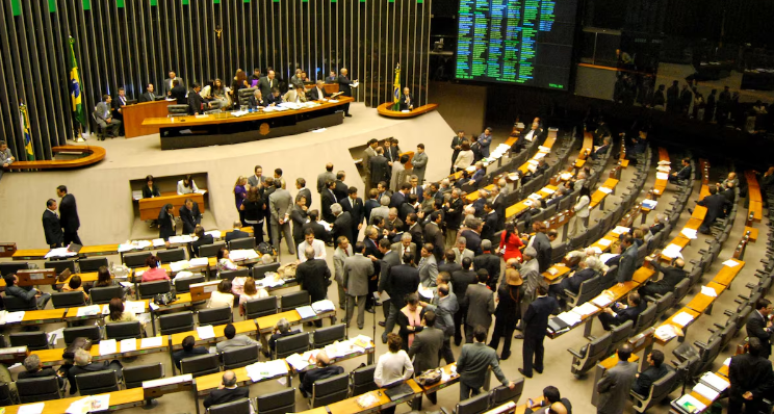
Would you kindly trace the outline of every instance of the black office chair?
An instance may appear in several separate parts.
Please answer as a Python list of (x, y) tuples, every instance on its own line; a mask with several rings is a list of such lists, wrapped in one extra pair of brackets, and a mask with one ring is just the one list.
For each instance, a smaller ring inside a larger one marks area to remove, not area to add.
[(0, 276), (4, 276), (10, 274), (16, 274), (20, 270), (25, 270), (29, 269), (29, 262), (2, 262), (0, 265)]
[(251, 414), (250, 405), (250, 400), (246, 398), (222, 404), (214, 405), (210, 406), (206, 411), (210, 414)]
[(55, 376), (22, 379), (16, 381), (17, 392), (21, 403), (25, 404), (62, 398), (57, 377)]
[(65, 328), (63, 331), (64, 340), (66, 345), (68, 346), (74, 342), (76, 338), (81, 337), (87, 338), (93, 342), (91, 343), (96, 343), (100, 342), (102, 333), (99, 326), (95, 325), (87, 325), (89, 326), (71, 327)]
[(285, 358), (293, 354), (306, 352), (309, 348), (309, 333), (302, 333), (280, 338), (276, 341), (273, 359), (278, 359)]
[(168, 116), (173, 117), (184, 117), (189, 115), (189, 105), (185, 104), (176, 104), (172, 105), (168, 105), (167, 108), (168, 112)]
[(101, 266), (109, 266), (108, 258), (104, 257), (95, 257), (91, 258), (82, 258), (78, 260), (78, 266), (81, 273), (97, 272)]
[(9, 383), (2, 383), (0, 386), (0, 406), (7, 406), (14, 405), (15, 403), (11, 395), (10, 390)]
[(232, 308), (228, 307), (220, 307), (222, 308), (208, 309), (202, 309), (197, 312), (198, 326), (214, 325), (221, 325), (233, 322)]
[(246, 268), (242, 268), (234, 270), (228, 270), (220, 271), (218, 275), (218, 279), (226, 279), (232, 282), (235, 277), (248, 277), (250, 274), (250, 269)]
[(280, 262), (275, 262), (267, 264), (260, 263), (253, 266), (252, 271), (253, 277), (256, 281), (264, 278), (266, 272), (277, 272), (280, 266)]
[(194, 323), (193, 312), (189, 311), (180, 312), (166, 315), (162, 315), (158, 317), (160, 332), (161, 335), (168, 335), (176, 333), (189, 331), (194, 329)]
[(123, 261), (126, 266), (133, 269), (134, 268), (144, 267), (146, 259), (152, 256), (152, 252), (148, 251), (142, 251), (144, 252), (125, 253), (123, 256)]
[(245, 88), (241, 89), (237, 92), (238, 104), (241, 105), (248, 105), (252, 96), (254, 96), (255, 92), (257, 88), (253, 87), (254, 88)]
[(58, 292), (52, 293), (51, 298), (52, 304), (55, 309), (72, 308), (86, 306), (86, 300), (84, 296), (84, 292), (80, 291), (72, 291), (70, 292)]
[(99, 287), (95, 287), (89, 290), (90, 299), (92, 304), (106, 304), (110, 302), (113, 298), (119, 298), (123, 299), (125, 295), (125, 292), (122, 286), (116, 285), (117, 286)]
[(245, 307), (246, 319), (254, 319), (263, 316), (274, 314), (278, 312), (277, 300), (275, 296), (270, 296), (268, 297), (246, 302), (244, 305)]
[(166, 250), (159, 250), (156, 254), (159, 260), (162, 264), (186, 260), (186, 254), (184, 248), (180, 247)]
[(506, 386), (499, 386), (490, 391), (490, 407), (496, 407), (510, 401), (517, 403), (523, 392), (524, 384), (524, 378), (520, 377), (519, 379), (514, 381), (515, 387), (512, 389)]
[(198, 276), (194, 276), (189, 278), (181, 279), (174, 279), (175, 288), (176, 293), (183, 293), (190, 292), (190, 285), (205, 282), (205, 278), (202, 274)]
[(321, 348), (338, 341), (342, 341), (346, 340), (346, 331), (345, 324), (339, 324), (328, 327), (316, 329), (313, 334), (314, 348)]
[(119, 390), (119, 383), (116, 371), (109, 369), (101, 371), (78, 374), (75, 377), (76, 383), (78, 390), (81, 395), (92, 395), (117, 391)]
[(296, 388), (288, 388), (283, 390), (269, 394), (259, 395), (256, 400), (257, 409), (255, 414), (283, 414), (293, 412), (295, 411), (295, 400)]
[(9, 335), (10, 342), (12, 347), (25, 346), (30, 350), (43, 350), (53, 348), (53, 342), (49, 340), (45, 332), (21, 332), (17, 333), (13, 333)]
[(128, 321), (130, 322), (110, 323), (105, 324), (105, 337), (111, 339), (115, 339), (118, 341), (131, 338), (142, 338), (144, 334), (141, 323), (138, 321)]
[(215, 354), (205, 354), (192, 357), (185, 358), (181, 360), (181, 370), (183, 374), (190, 374), (194, 377), (216, 373), (220, 371), (219, 355)]
[(46, 261), (44, 265), (44, 269), (53, 269), (58, 274), (67, 269), (72, 273), (77, 273), (76, 271), (75, 260), (62, 260), (60, 261)]
[(253, 237), (248, 237), (246, 238), (234, 239), (229, 242), (229, 250), (233, 250), (256, 249), (256, 239)]
[(243, 367), (258, 362), (259, 356), (259, 350), (258, 345), (249, 345), (246, 346), (228, 350), (222, 353), (222, 357), (224, 369), (228, 370)]
[(296, 309), (296, 308), (310, 305), (311, 298), (308, 292), (304, 290), (303, 290), (280, 296), (280, 312), (284, 312), (290, 310)]
[(309, 402), (309, 407), (313, 408), (325, 406), (332, 403), (340, 401), (346, 398), (348, 394), (348, 388), (349, 378), (348, 374), (345, 373), (324, 379), (315, 381), (313, 384), (312, 396)]
[(170, 282), (166, 280), (161, 280), (157, 281), (153, 281), (149, 282), (138, 283), (138, 293), (139, 299), (148, 299), (152, 298), (158, 294), (170, 292)]
[(225, 242), (218, 242), (213, 244), (203, 245), (199, 247), (199, 257), (206, 258), (217, 256), (217, 252), (223, 247), (227, 247)]
[(374, 374), (376, 366), (372, 364), (367, 366), (357, 368), (350, 372), (350, 387), (351, 395), (354, 396), (360, 395), (367, 392), (378, 389), (378, 387), (374, 381)]
[[(454, 414), (479, 414), (487, 411), (489, 407), (489, 394), (485, 393), (478, 394), (480, 395), (472, 397), (457, 404), (455, 409), (453, 411)], [(440, 411), (444, 414), (449, 414), (447, 409), (442, 407)]]
[(11, 312), (16, 311), (20, 311), (37, 310), (37, 305), (36, 300), (26, 301), (20, 298), (14, 296), (10, 296), (6, 293), (3, 297), (3, 303), (7, 311)]
[(159, 379), (164, 377), (163, 365), (160, 363), (155, 364), (143, 365), (134, 365), (123, 368), (123, 373), (125, 388), (128, 389), (142, 387), (142, 382)]

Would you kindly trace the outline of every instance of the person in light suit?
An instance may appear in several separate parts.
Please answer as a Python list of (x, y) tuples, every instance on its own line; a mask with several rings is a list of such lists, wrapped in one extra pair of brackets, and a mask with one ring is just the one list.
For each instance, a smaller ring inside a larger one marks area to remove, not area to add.
[(176, 80), (178, 81), (179, 85), (185, 86), (184, 80), (181, 78), (176, 76), (176, 74), (173, 70), (168, 73), (168, 78), (164, 80), (164, 84), (163, 94), (171, 98), (172, 94), (171, 92), (174, 87), (173, 81)]
[(47, 209), (43, 212), (42, 220), (46, 242), (51, 248), (61, 247), (63, 242), (63, 233), (60, 219), (56, 212), (57, 210), (57, 202), (53, 199), (49, 199), (47, 202)]
[(315, 101), (321, 100), (330, 97), (330, 94), (326, 92), (324, 86), (325, 82), (321, 80), (318, 80), (313, 88), (309, 91), (309, 99)]
[[(488, 288), (486, 284), (489, 278), (488, 272), (484, 269), (478, 269), (477, 274), (478, 284), (468, 285), (465, 295), (462, 301), (461, 305), (467, 309), (467, 313), (465, 323), (466, 343), (472, 343), (474, 336), (474, 328), (479, 327), (484, 328), (487, 333), (492, 323), (492, 315), (495, 311), (494, 295), (492, 291)], [(483, 340), (485, 343), (486, 337), (486, 333)]]
[(97, 121), (100, 127), (104, 129), (107, 134), (111, 137), (115, 137), (119, 136), (119, 131), (121, 126), (121, 122), (113, 117), (111, 105), (112, 99), (109, 95), (105, 94), (102, 101), (97, 104), (95, 108), (95, 113)]
[(345, 310), (347, 297), (345, 292), (344, 275), (344, 262), (346, 258), (354, 256), (353, 248), (346, 237), (341, 236), (336, 239), (337, 246), (333, 255), (334, 265), (334, 278), (338, 287), (338, 300), (340, 309)]
[(599, 400), (597, 406), (597, 414), (622, 414), (629, 399), (629, 391), (636, 378), (636, 375), (638, 371), (637, 364), (629, 361), (632, 351), (632, 347), (628, 343), (621, 346), (617, 352), (619, 361), (616, 366), (608, 370), (606, 376), (599, 381), (596, 385), (596, 390), (599, 394)]
[(294, 85), (290, 85), (290, 90), (285, 94), (283, 98), (284, 102), (303, 103), (307, 101), (307, 97), (302, 88), (296, 89)]
[[(414, 339), (408, 351), (409, 358), (414, 358), (414, 372), (420, 374), (427, 370), (438, 368), (440, 361), (439, 356), (444, 343), (444, 332), (435, 327), (436, 323), (436, 314), (432, 311), (425, 311), (422, 317), (421, 325), (425, 328), (414, 335)], [(427, 397), (433, 404), (437, 404), (437, 393), (427, 393)]]
[(407, 155), (402, 155), (399, 160), (399, 162), (393, 162), (392, 169), (392, 176), (390, 182), (390, 189), (393, 193), (397, 193), (400, 189), (401, 185), (409, 182), (409, 178), (411, 174), (411, 170), (406, 170), (405, 165), (409, 160), (410, 157)]
[(275, 191), (269, 197), (269, 206), (271, 213), (271, 225), (272, 241), (277, 252), (280, 252), (280, 234), (284, 237), (290, 254), (295, 256), (295, 247), (290, 224), (290, 210), (293, 204), (291, 195), (288, 191), (282, 188), (281, 181), (277, 180), (275, 183)]
[(463, 345), (460, 356), (457, 362), (457, 371), (460, 376), (460, 394), (459, 401), (465, 400), (480, 393), (480, 390), (489, 374), (490, 366), (496, 377), (503, 385), (513, 389), (516, 385), (506, 378), (499, 365), (496, 351), (486, 345), (487, 333), (487, 329), (482, 326), (476, 326), (472, 336), (476, 341)]
[(425, 145), (421, 143), (417, 145), (417, 151), (412, 160), (412, 164), (414, 173), (413, 174), (418, 177), (418, 184), (422, 184), (424, 182), (427, 166), (428, 160), (428, 156), (425, 152)]
[(438, 267), (436, 259), (433, 253), (433, 245), (429, 243), (422, 246), (421, 253), (421, 258), (418, 267), (420, 282), (424, 287), (435, 287), (438, 274)]
[(445, 361), (447, 365), (455, 362), (455, 358), (451, 348), (451, 337), (455, 334), (454, 316), (460, 310), (458, 301), (456, 296), (451, 289), (449, 277), (445, 275), (440, 275), (439, 279), (443, 278), (446, 282), (438, 284), (438, 288), (430, 304), (423, 301), (419, 304), (428, 311), (434, 312), (436, 316), (436, 327), (443, 332), (443, 343), (440, 351), (440, 355)]
[(347, 301), (346, 323), (349, 327), (355, 306), (357, 303), (358, 311), (357, 323), (359, 329), (362, 330), (364, 326), (364, 317), (366, 301), (366, 297), (369, 293), (368, 282), (370, 278), (374, 275), (374, 267), (372, 261), (363, 255), (366, 246), (361, 242), (357, 242), (354, 247), (355, 255), (344, 259), (344, 284), (348, 302)]

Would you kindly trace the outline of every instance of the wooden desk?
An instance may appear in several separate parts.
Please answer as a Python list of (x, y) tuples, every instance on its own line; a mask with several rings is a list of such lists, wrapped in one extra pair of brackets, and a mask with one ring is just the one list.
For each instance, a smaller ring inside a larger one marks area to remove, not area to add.
[[(686, 336), (688, 327), (702, 314), (686, 307), (684, 307), (675, 312), (675, 313), (659, 326), (672, 325), (678, 332), (682, 331)], [(684, 326), (682, 326), (674, 321), (674, 318), (683, 312), (684, 312), (693, 316), (693, 320), (689, 323)], [(663, 346), (675, 339), (675, 337), (665, 341), (655, 336), (654, 337), (654, 341), (659, 344)]]
[(718, 273), (712, 281), (713, 282), (727, 287), (730, 286), (734, 279), (739, 273), (745, 265), (746, 263), (742, 261), (733, 258), (728, 260), (735, 262), (740, 264), (732, 267), (725, 265), (720, 269)]
[(604, 199), (606, 198), (608, 194), (614, 193), (615, 188), (619, 182), (619, 180), (613, 178), (609, 178), (592, 194), (590, 202), (590, 209), (594, 209), (599, 205), (604, 203)]
[(157, 220), (160, 212), (164, 205), (169, 204), (173, 204), (173, 215), (176, 216), (179, 214), (179, 208), (185, 205), (185, 200), (189, 198), (198, 204), (202, 213), (205, 212), (204, 198), (202, 194), (195, 193), (193, 194), (178, 195), (176, 193), (168, 195), (162, 195), (161, 197), (147, 198), (139, 199), (140, 220)]
[[(658, 170), (657, 175), (653, 189), (653, 193), (656, 197), (661, 196), (664, 192), (666, 188), (668, 183), (668, 179), (658, 179)], [(662, 147), (658, 148), (659, 161), (666, 161), (671, 163), (671, 160), (667, 150)], [(668, 177), (671, 172), (669, 173), (666, 173)]]
[[(543, 278), (547, 283), (552, 284), (564, 278), (568, 274), (572, 271), (566, 265), (559, 263), (550, 267), (548, 271), (542, 273)], [(556, 270), (556, 274), (551, 274), (550, 269)]]
[[(506, 218), (510, 218), (519, 214), (526, 210), (537, 203), (539, 205), (540, 201), (537, 201), (530, 198), (525, 198), (525, 199), (511, 206), (506, 209)], [(552, 185), (548, 185), (536, 193), (540, 196), (541, 200), (546, 198), (552, 194), (556, 191), (558, 187)]]
[(118, 254), (118, 248), (119, 244), (108, 244), (104, 245), (85, 246), (78, 252), (79, 256), (88, 256), (92, 257), (97, 256), (102, 256), (113, 255)]
[(432, 111), (436, 110), (439, 105), (433, 103), (421, 106), (407, 112), (398, 111), (392, 110), (393, 105), (394, 107), (394, 102), (387, 102), (389, 103), (384, 103), (378, 106), (377, 109), (378, 114), (390, 118), (400, 118), (400, 119), (416, 117)]
[(11, 258), (15, 261), (40, 260), (46, 260), (45, 256), (49, 253), (50, 249), (46, 248), (47, 249), (20, 249), (15, 252)]
[[(188, 336), (192, 336), (197, 340), (196, 344), (199, 345), (209, 344), (221, 341), (226, 339), (224, 335), (224, 330), (227, 324), (222, 325), (216, 325), (212, 327), (215, 335), (213, 338), (205, 339), (201, 339), (198, 334), (197, 330), (195, 330), (173, 334), (169, 336), (169, 347), (171, 351), (182, 349), (182, 340)], [(235, 322), (233, 324), (236, 330), (236, 334), (250, 334), (258, 331), (255, 321), (251, 319)]]
[[(217, 372), (217, 373), (201, 376), (196, 378), (196, 392), (197, 396), (203, 396), (208, 394), (213, 390), (218, 388), (221, 384), (223, 376), (223, 372)], [(238, 387), (239, 386), (248, 385), (253, 383), (247, 372), (245, 367), (233, 369), (235, 374)], [(286, 366), (288, 369), (288, 373), (284, 375), (267, 378), (262, 379), (260, 382), (276, 379), (283, 377), (288, 378), (288, 388), (290, 385), (290, 367), (286, 362)]]
[(62, 322), (63, 317), (65, 314), (66, 309), (53, 309), (49, 310), (40, 310), (26, 311), (23, 320), (21, 321), (21, 325), (36, 325), (50, 323)]
[[(130, 389), (110, 392), (109, 407), (108, 411), (113, 411), (135, 407), (144, 404), (144, 391), (142, 387)], [(71, 404), (84, 398), (82, 395), (75, 397), (44, 401), (45, 405), (42, 412), (44, 414), (60, 414), (65, 413)], [(24, 404), (5, 407), (5, 414), (17, 414), (20, 408), (24, 405), (30, 404)]]
[(395, 406), (401, 403), (409, 401), (415, 398), (416, 394), (421, 394), (423, 390), (412, 378), (405, 382), (411, 387), (415, 393), (396, 401), (391, 400), (386, 394), (384, 388), (370, 392), (375, 398), (376, 402), (369, 407), (363, 407), (358, 404), (358, 401), (362, 395), (353, 397), (328, 405), (327, 407), (330, 414), (358, 414), (374, 412)]
[(748, 210), (753, 216), (753, 221), (761, 221), (762, 215), (763, 205), (761, 189), (757, 179), (757, 177), (753, 171), (746, 171), (745, 176), (748, 186), (749, 203)]
[(759, 232), (758, 229), (752, 227), (748, 227), (746, 226), (744, 231), (746, 235), (749, 231), (749, 240), (753, 242), (757, 241), (758, 236)]
[(59, 153), (81, 154), (80, 158), (61, 160), (20, 161), (17, 161), (8, 166), (9, 170), (23, 171), (24, 170), (44, 170), (71, 169), (89, 166), (96, 164), (105, 158), (106, 154), (106, 150), (102, 147), (98, 146), (78, 145), (65, 145), (63, 146), (57, 146), (52, 148), (52, 154), (54, 157)]
[[(109, 304), (97, 305), (100, 306), (100, 313), (93, 315), (88, 315), (78, 316), (78, 312), (83, 307), (78, 307), (68, 308), (66, 313), (64, 319), (68, 321), (101, 318), (105, 315), (104, 312), (109, 308)], [(145, 299), (143, 300), (131, 300), (131, 302), (144, 302), (144, 312), (149, 312), (149, 307), (150, 299)]]
[[(460, 375), (456, 373), (456, 363), (452, 363), (446, 365), (441, 368), (445, 374), (449, 375), (449, 379), (445, 381), (442, 380), (434, 384), (426, 386), (422, 386), (425, 393), (433, 393), (452, 385), (458, 383), (460, 379)], [(455, 370), (453, 375), (452, 366)], [(487, 375), (491, 375), (488, 372)]]
[(155, 126), (147, 126), (143, 125), (144, 120), (148, 118), (165, 117), (169, 114), (167, 107), (178, 103), (174, 101), (160, 100), (162, 101), (144, 102), (126, 106), (122, 108), (123, 120), (126, 139), (152, 134), (159, 133), (159, 127)]
[(715, 300), (727, 287), (714, 282), (710, 282), (705, 286), (715, 291), (717, 296), (708, 296), (701, 292), (697, 293), (691, 301), (685, 305), (685, 307), (700, 313), (703, 313), (709, 309), (712, 305)]
[[(479, 189), (466, 195), (466, 199), (472, 202), (476, 201), (479, 197)], [(504, 144), (510, 147), (518, 140), (518, 137), (509, 137)], [(485, 186), (484, 189), (491, 191), (494, 187), (497, 180), (493, 180), (495, 183)], [(546, 147), (550, 148), (553, 144), (554, 140), (551, 140), (551, 142), (545, 142), (550, 145)], [(524, 164), (528, 166), (528, 162)]]
[[(142, 339), (136, 339), (136, 349), (131, 351), (122, 351), (120, 341), (117, 341), (117, 352), (112, 354), (100, 355), (99, 344), (94, 344), (90, 349), (90, 353), (93, 361), (105, 361), (120, 358), (125, 358), (165, 351), (169, 346), (167, 336), (162, 337), (162, 345), (157, 347), (151, 347), (141, 348)], [(65, 348), (54, 348), (56, 349), (39, 350), (29, 352), (38, 356), (44, 366), (57, 366), (66, 363), (62, 356)]]

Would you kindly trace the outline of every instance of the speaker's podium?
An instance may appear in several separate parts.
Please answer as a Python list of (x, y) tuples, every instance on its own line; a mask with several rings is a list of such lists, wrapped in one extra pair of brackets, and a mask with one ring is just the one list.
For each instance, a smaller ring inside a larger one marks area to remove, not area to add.
[(166, 117), (168, 114), (167, 105), (176, 104), (176, 101), (160, 100), (161, 101), (144, 102), (125, 106), (122, 111), (125, 134), (125, 138), (132, 138), (157, 133), (159, 133), (159, 126), (144, 126), (143, 121), (147, 118)]

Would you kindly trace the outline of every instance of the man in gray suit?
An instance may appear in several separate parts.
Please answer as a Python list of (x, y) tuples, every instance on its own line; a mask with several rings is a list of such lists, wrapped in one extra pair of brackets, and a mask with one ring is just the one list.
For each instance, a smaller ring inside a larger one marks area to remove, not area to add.
[[(489, 374), (490, 366), (496, 377), (503, 385), (512, 389), (516, 386), (506, 378), (499, 365), (498, 358), (495, 350), (486, 345), (488, 327), (476, 326), (473, 335), (475, 342), (463, 345), (460, 356), (457, 362), (457, 372), (460, 376), (460, 396), (459, 401), (465, 400), (471, 397), (471, 393), (475, 396), (479, 394), (480, 390)], [(626, 394), (628, 397), (628, 389)]]
[(632, 236), (627, 234), (624, 238), (621, 245), (622, 253), (616, 278), (619, 285), (632, 280), (634, 272), (636, 271), (636, 265), (638, 254), (638, 249), (636, 244), (634, 244)]
[[(537, 250), (533, 247), (526, 247), (522, 253), (523, 263), (520, 269), (520, 273), (525, 283), (525, 287), (524, 296), (521, 302), (520, 307), (523, 314), (535, 299), (538, 286), (543, 279), (539, 270), (539, 263), (537, 259)], [(524, 339), (523, 333), (518, 333), (513, 337), (517, 339)], [(519, 330), (521, 330), (524, 322), (520, 319), (518, 323)]]
[(254, 167), (254, 175), (248, 178), (248, 184), (252, 187), (258, 187), (264, 183), (266, 179), (262, 174), (262, 168), (259, 164)]
[(417, 151), (412, 159), (413, 171), (413, 175), (416, 175), (418, 178), (419, 185), (423, 184), (425, 175), (428, 161), (428, 156), (425, 152), (425, 145), (421, 143), (417, 145)]
[(276, 180), (274, 184), (275, 188), (274, 192), (269, 196), (269, 205), (271, 213), (271, 230), (272, 240), (275, 249), (279, 254), (280, 250), (280, 234), (284, 237), (290, 254), (295, 256), (295, 247), (290, 224), (290, 210), (293, 205), (292, 197), (288, 191), (282, 188), (282, 184), (280, 180)]
[(368, 282), (370, 278), (374, 275), (374, 267), (372, 261), (368, 258), (364, 257), (363, 253), (365, 249), (363, 242), (358, 241), (355, 245), (355, 255), (344, 259), (344, 283), (347, 300), (346, 323), (349, 327), (355, 304), (357, 301), (358, 313), (358, 319), (357, 317), (358, 328), (362, 330), (364, 325), (364, 317), (366, 301), (366, 297), (369, 293)]
[(451, 338), (455, 332), (454, 315), (460, 310), (457, 298), (448, 284), (439, 284), (435, 295), (430, 304), (421, 302), (421, 305), (429, 311), (435, 312), (436, 316), (436, 327), (444, 332), (444, 339), (440, 354), (444, 359), (447, 364), (455, 363), (455, 359), (451, 347)]
[(323, 192), (326, 188), (326, 183), (329, 181), (335, 181), (336, 177), (334, 173), (332, 172), (334, 167), (332, 163), (326, 163), (326, 171), (318, 175), (317, 180), (317, 188), (318, 194)]
[(364, 172), (365, 178), (364, 176), (365, 186), (366, 184), (365, 192), (366, 194), (370, 192), (371, 186), (371, 182), (370, 159), (378, 154), (376, 152), (376, 147), (378, 146), (378, 142), (374, 137), (368, 141), (367, 146), (363, 154), (362, 159), (362, 165)]
[(340, 309), (345, 310), (346, 308), (346, 297), (344, 279), (344, 262), (346, 258), (354, 256), (352, 245), (349, 244), (349, 240), (345, 236), (341, 236), (336, 240), (337, 246), (333, 255), (334, 265), (334, 278), (338, 286), (338, 300)]
[(262, 346), (261, 343), (254, 340), (245, 335), (236, 335), (236, 330), (233, 324), (229, 323), (224, 329), (224, 336), (228, 340), (216, 343), (216, 348), (218, 352), (222, 352), (246, 346), (254, 345), (258, 347), (258, 351), (260, 351)]
[[(408, 351), (409, 358), (414, 358), (414, 372), (419, 374), (427, 370), (438, 368), (440, 362), (439, 357), (444, 341), (444, 332), (435, 327), (436, 315), (433, 311), (426, 311), (422, 319), (421, 324), (424, 328), (422, 331), (414, 335), (414, 339)], [(433, 404), (437, 403), (437, 393), (428, 393), (427, 397)]]
[[(479, 269), (477, 272), (478, 283), (473, 285), (468, 285), (463, 301), (462, 306), (467, 308), (466, 323), (466, 343), (473, 343), (474, 327), (483, 327), (487, 333), (492, 323), (492, 315), (495, 310), (494, 296), (492, 291), (486, 286), (489, 276), (485, 269)], [(483, 340), (486, 341), (486, 333)]]
[(258, 87), (261, 91), (263, 97), (266, 99), (271, 96), (272, 89), (279, 87), (279, 82), (275, 78), (275, 72), (270, 69), (266, 77), (260, 78), (258, 83)]
[(473, 251), (466, 248), (467, 239), (463, 236), (457, 237), (456, 245), (452, 249), (456, 255), (455, 263), (461, 264), (463, 259), (466, 257), (471, 259), (471, 262), (475, 255)]
[(183, 79), (179, 77), (177, 77), (175, 71), (168, 71), (168, 78), (164, 80), (163, 84), (164, 88), (163, 92), (165, 96), (171, 96), (171, 92), (174, 86), (173, 83), (174, 80), (178, 80), (179, 84), (185, 88), (185, 83)]
[(438, 269), (437, 262), (433, 254), (433, 245), (427, 242), (422, 248), (421, 253), (421, 257), (418, 268), (421, 284), (425, 287), (436, 287), (436, 279), (438, 275)]
[(396, 252), (401, 259), (401, 260), (406, 253), (410, 253), (416, 257), (417, 252), (416, 249), (417, 248), (416, 244), (412, 242), (412, 237), (410, 233), (405, 232), (401, 236), (400, 242), (391, 244), (391, 250)]
[(596, 390), (599, 394), (599, 398), (597, 409), (597, 414), (622, 414), (629, 398), (629, 391), (632, 385), (635, 381), (638, 370), (637, 364), (628, 361), (632, 352), (632, 347), (628, 344), (624, 344), (617, 352), (619, 361), (617, 365), (607, 371), (607, 375), (596, 384)]
[(307, 209), (311, 208), (312, 198), (311, 192), (306, 186), (306, 180), (300, 177), (296, 179), (296, 188), (298, 189), (297, 198), (302, 196), (306, 199), (306, 203)]
[(121, 123), (121, 121), (114, 119), (111, 113), (111, 106), (112, 98), (107, 94), (103, 96), (103, 101), (98, 103), (95, 108), (95, 113), (99, 126), (106, 130), (104, 131), (112, 137), (117, 137)]
[(386, 221), (389, 217), (389, 211), (390, 197), (384, 196), (379, 200), (380, 204), (380, 207), (375, 208), (371, 210), (370, 220), (369, 225), (376, 216)]

